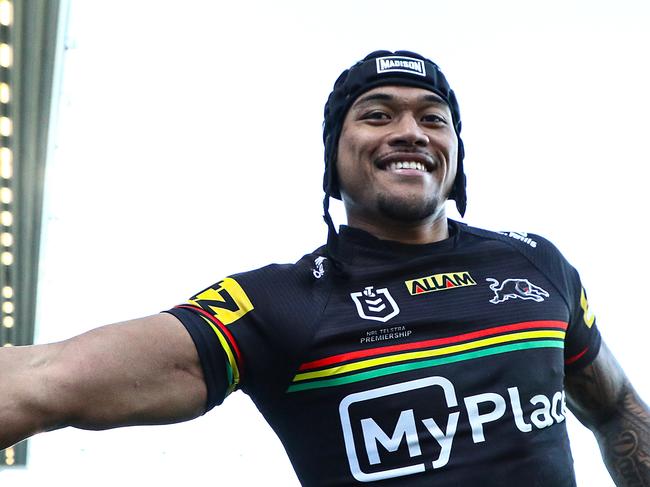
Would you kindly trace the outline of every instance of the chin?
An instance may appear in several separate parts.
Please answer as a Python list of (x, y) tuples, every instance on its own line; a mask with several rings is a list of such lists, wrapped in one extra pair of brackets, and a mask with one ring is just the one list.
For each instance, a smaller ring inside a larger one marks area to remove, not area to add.
[(422, 221), (437, 216), (444, 205), (445, 200), (436, 196), (425, 198), (419, 196), (398, 197), (391, 195), (379, 194), (377, 201), (377, 206), (380, 213), (384, 216), (396, 221), (411, 223)]

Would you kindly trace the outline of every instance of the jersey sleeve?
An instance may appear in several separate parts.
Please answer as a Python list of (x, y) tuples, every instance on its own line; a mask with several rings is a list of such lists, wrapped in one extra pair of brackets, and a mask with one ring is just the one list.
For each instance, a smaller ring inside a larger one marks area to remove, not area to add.
[(519, 232), (492, 232), (468, 226), (462, 226), (463, 231), (483, 237), (499, 240), (507, 244), (519, 252), (547, 277), (562, 296), (568, 308), (568, 326), (565, 338), (564, 350), (566, 371), (578, 370), (590, 364), (596, 357), (599, 351), (601, 343), (601, 337), (596, 325), (596, 320), (589, 306), (586, 293), (582, 285), (578, 272), (552, 243), (538, 235)]
[(596, 357), (600, 349), (601, 341), (601, 336), (596, 325), (596, 319), (589, 305), (586, 292), (583, 286), (578, 272), (552, 243), (538, 235), (530, 235), (534, 240), (539, 242), (539, 246), (531, 251), (539, 254), (543, 263), (540, 267), (544, 268), (548, 276), (563, 295), (569, 308), (569, 323), (565, 339), (565, 371), (578, 370), (590, 364)]
[(207, 390), (207, 398), (205, 412), (222, 403), (225, 398), (236, 386), (232, 372), (233, 368), (224, 349), (220, 343), (217, 334), (212, 330), (210, 325), (202, 318), (200, 312), (183, 306), (179, 306), (166, 311), (180, 320), (190, 334), (198, 353)]
[(314, 268), (315, 256), (309, 254), (294, 264), (275, 264), (227, 277), (191, 297), (188, 301), (167, 311), (181, 321), (194, 341), (200, 360), (208, 393), (206, 411), (222, 403), (231, 392), (240, 389), (251, 397), (258, 405), (272, 401), (288, 387), (300, 357), (311, 339), (320, 315), (325, 306), (329, 288), (321, 272)]
[(243, 318), (254, 309), (252, 302), (237, 280), (229, 276), (196, 294), (185, 303), (166, 311), (180, 320), (189, 333), (196, 347), (200, 360), (208, 393), (206, 411), (222, 403), (229, 394), (239, 388), (241, 383), (242, 356), (235, 338), (229, 327)]
[(595, 315), (589, 305), (587, 294), (580, 281), (577, 271), (573, 270), (575, 275), (573, 283), (574, 289), (571, 295), (573, 301), (571, 317), (565, 341), (565, 368), (567, 371), (578, 370), (590, 364), (596, 357), (599, 351), (601, 343), (601, 336), (597, 328)]

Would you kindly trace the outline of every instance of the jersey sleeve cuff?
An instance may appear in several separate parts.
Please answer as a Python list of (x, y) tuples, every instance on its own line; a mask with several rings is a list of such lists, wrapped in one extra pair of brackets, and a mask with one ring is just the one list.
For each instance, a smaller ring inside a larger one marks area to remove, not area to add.
[(599, 353), (602, 341), (602, 336), (596, 331), (593, 333), (590, 341), (586, 347), (574, 354), (565, 356), (565, 371), (577, 371), (587, 366), (593, 362)]
[(205, 412), (222, 403), (227, 395), (235, 388), (232, 382), (232, 373), (229, 373), (228, 358), (214, 330), (204, 320), (201, 315), (186, 308), (176, 307), (165, 311), (180, 320), (190, 334), (198, 353), (207, 390), (207, 396)]

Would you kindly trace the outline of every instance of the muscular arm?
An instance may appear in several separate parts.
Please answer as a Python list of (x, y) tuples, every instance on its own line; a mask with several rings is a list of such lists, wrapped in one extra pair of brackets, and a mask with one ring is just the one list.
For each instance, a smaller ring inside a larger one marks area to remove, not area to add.
[(197, 352), (188, 333), (176, 318), (167, 313), (102, 327), (65, 341), (52, 344), (0, 349), (0, 450), (36, 433), (71, 426), (87, 429), (102, 429), (130, 425), (172, 423), (194, 418), (202, 413), (206, 399), (206, 391)]
[(601, 350), (593, 363), (581, 370), (567, 375), (565, 382), (568, 402), (570, 409), (582, 423), (593, 431), (598, 441), (604, 461), (613, 479), (618, 487), (650, 487), (650, 411), (635, 391), (619, 365), (603, 342)]

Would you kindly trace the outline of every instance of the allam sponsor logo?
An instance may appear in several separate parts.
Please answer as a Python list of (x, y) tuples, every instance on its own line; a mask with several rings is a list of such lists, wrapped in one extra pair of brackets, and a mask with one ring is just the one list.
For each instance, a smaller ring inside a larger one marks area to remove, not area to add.
[[(441, 375), (424, 378), (347, 395), (340, 403), (339, 412), (350, 470), (355, 479), (361, 482), (369, 482), (421, 473), (429, 468), (438, 469), (447, 465), (452, 455), (457, 431), (465, 431), (474, 444), (486, 443), (497, 438), (497, 430), (492, 423), (512, 420), (516, 429), (523, 433), (530, 433), (563, 422), (566, 414), (565, 395), (563, 391), (558, 391), (549, 396), (542, 394), (523, 397), (518, 387), (509, 387), (500, 393), (488, 392), (459, 398), (451, 381)], [(411, 404), (427, 404), (420, 400), (423, 394), (430, 395), (431, 410), (415, 409)], [(459, 424), (461, 415), (469, 421), (469, 429)], [(373, 418), (373, 414), (383, 410), (390, 412)], [(439, 411), (447, 409), (446, 418), (441, 418)]]
[(475, 281), (467, 271), (461, 271), (463, 272), (442, 273), (406, 281), (405, 284), (410, 294), (414, 295), (456, 288), (476, 285)]
[(376, 64), (377, 74), (393, 72), (404, 72), (414, 74), (421, 76), (426, 76), (426, 73), (424, 61), (420, 59), (403, 56), (387, 56), (383, 57), (376, 58)]

